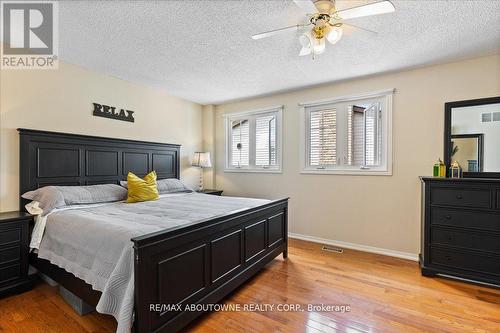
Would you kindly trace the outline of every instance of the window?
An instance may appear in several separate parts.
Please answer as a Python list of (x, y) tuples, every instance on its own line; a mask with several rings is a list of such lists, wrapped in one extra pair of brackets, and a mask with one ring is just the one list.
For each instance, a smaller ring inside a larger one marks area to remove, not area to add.
[(256, 172), (281, 172), (281, 128), (282, 106), (269, 109), (242, 113), (225, 115), (226, 131), (226, 162), (225, 171)]
[(392, 90), (354, 96), (342, 97), (327, 101), (316, 102), (301, 104), (302, 146), (302, 173), (369, 174), (391, 175), (392, 171), (392, 135), (391, 131), (392, 115)]

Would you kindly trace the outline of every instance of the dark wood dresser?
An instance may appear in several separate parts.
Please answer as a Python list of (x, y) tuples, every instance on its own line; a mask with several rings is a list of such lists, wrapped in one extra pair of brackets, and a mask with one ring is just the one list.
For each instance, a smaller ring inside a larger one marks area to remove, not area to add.
[(32, 284), (31, 280), (28, 276), (29, 231), (29, 226), (33, 218), (30, 214), (22, 212), (6, 212), (0, 214), (0, 296), (12, 293), (21, 292), (30, 288)]
[(420, 261), (421, 271), (424, 276), (432, 276), (440, 274), (500, 285), (500, 179), (463, 178), (459, 179), (421, 177), (422, 185), (422, 232)]

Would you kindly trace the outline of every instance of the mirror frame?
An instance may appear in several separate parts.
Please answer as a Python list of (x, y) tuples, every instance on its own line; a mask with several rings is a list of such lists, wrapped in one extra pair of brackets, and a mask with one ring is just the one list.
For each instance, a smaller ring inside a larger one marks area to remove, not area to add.
[[(461, 134), (453, 135), (453, 134), (450, 136), (451, 140), (456, 139), (458, 139), (473, 138), (477, 140), (478, 169), (481, 170), (477, 172), (482, 172), (484, 162), (483, 159), (484, 158), (483, 153), (484, 148), (483, 147), (483, 138), (484, 134)], [(450, 147), (450, 153), (453, 148), (453, 144)], [(463, 173), (467, 174), (470, 172), (465, 172)], [(451, 152), (450, 154), (450, 159), (451, 157)]]
[[(452, 138), (451, 129), (451, 113), (453, 108), (467, 107), (471, 106), (475, 106), (500, 103), (500, 95), (495, 97), (484, 98), (478, 99), (457, 101), (445, 103), (444, 142), (444, 162), (447, 167), (447, 176), (449, 172), (449, 167), (451, 163), (451, 136)], [(498, 172), (464, 172), (462, 177), (469, 178), (500, 178), (500, 171)]]

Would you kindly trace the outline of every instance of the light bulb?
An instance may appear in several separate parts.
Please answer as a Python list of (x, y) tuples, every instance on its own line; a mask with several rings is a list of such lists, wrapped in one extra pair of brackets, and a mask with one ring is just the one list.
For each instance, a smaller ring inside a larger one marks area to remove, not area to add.
[(312, 41), (311, 37), (309, 33), (305, 33), (299, 37), (299, 41), (302, 47), (302, 48), (300, 51), (299, 56), (304, 56), (310, 54), (312, 49)]
[(325, 50), (326, 45), (325, 44), (325, 39), (323, 38), (320, 39), (316, 38), (314, 40), (313, 46), (313, 50), (314, 54), (322, 54)]
[(343, 33), (343, 31), (341, 28), (333, 27), (328, 33), (326, 37), (328, 41), (332, 44), (334, 44), (338, 42), (341, 38)]

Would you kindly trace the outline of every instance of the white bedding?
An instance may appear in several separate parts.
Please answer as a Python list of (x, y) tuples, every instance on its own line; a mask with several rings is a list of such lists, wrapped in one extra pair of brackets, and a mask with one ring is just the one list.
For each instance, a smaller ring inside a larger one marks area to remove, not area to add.
[(118, 323), (117, 332), (130, 332), (133, 319), (134, 278), (133, 245), (130, 238), (173, 227), (185, 225), (209, 218), (265, 204), (269, 200), (217, 196), (194, 193), (160, 195), (160, 200), (130, 204), (119, 202), (91, 205), (74, 206), (56, 210), (46, 216), (46, 220), (39, 218), (36, 223), (31, 244), (34, 248), (38, 248), (38, 256), (64, 269), (90, 284), (95, 289), (103, 293), (96, 308), (98, 312), (114, 315)]

